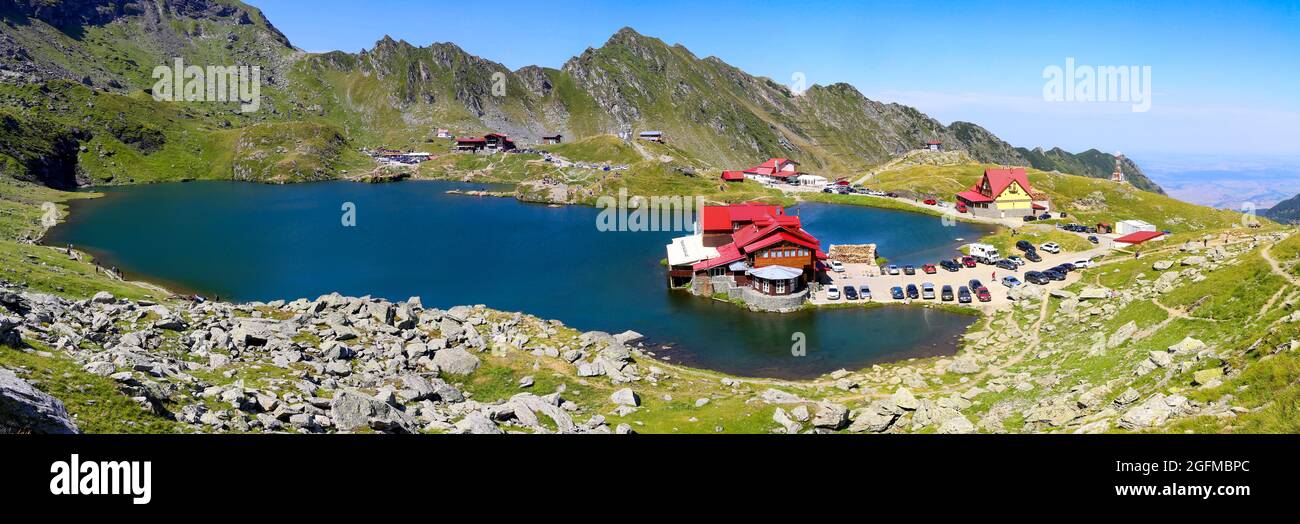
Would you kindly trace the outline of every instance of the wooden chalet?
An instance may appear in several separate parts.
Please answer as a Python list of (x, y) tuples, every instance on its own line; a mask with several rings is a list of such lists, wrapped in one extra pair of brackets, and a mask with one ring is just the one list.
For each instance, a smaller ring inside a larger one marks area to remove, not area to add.
[(782, 207), (755, 203), (724, 206), (704, 206), (699, 233), (690, 237), (681, 237), (668, 246), (670, 271), (669, 285), (680, 286), (691, 281), (723, 277), (736, 286), (747, 287), (766, 295), (787, 295), (800, 292), (817, 279), (827, 255), (820, 249), (820, 241), (803, 230), (799, 216), (785, 214)]

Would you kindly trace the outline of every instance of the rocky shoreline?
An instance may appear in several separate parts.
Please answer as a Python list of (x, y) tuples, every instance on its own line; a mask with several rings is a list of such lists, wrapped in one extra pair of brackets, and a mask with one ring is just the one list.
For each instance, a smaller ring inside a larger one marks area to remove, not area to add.
[[(502, 402), (480, 403), (451, 383), (476, 372), (484, 352), (526, 352), (570, 361), (581, 376), (606, 376), (623, 383), (638, 380), (645, 372), (638, 366), (628, 345), (642, 338), (633, 332), (616, 335), (590, 331), (563, 345), (549, 341), (563, 325), (517, 314), (507, 316), (478, 307), (460, 306), (445, 310), (424, 308), (416, 297), (404, 302), (328, 295), (316, 299), (234, 305), (212, 302), (167, 305), (118, 299), (104, 291), (87, 300), (72, 301), (46, 294), (25, 292), (5, 283), (0, 294), (5, 315), (0, 318), (0, 337), (7, 346), (23, 347), (23, 340), (36, 341), (75, 360), (86, 372), (110, 378), (143, 409), (190, 426), (195, 431), (271, 432), (395, 432), (500, 433), (504, 432), (631, 433), (630, 426), (610, 427), (601, 415), (588, 412), (565, 398), (562, 390), (541, 395), (523, 391)], [(259, 367), (276, 367), (273, 379), (252, 376)], [(74, 424), (55, 424), (74, 433)], [(521, 380), (521, 391), (532, 385)], [(58, 416), (41, 418), (48, 424)], [(28, 429), (45, 427), (30, 422)]]

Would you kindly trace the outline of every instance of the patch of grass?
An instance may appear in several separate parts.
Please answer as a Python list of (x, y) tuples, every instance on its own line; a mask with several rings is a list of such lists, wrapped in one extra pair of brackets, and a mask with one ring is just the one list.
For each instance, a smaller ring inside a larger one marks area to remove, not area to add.
[[(27, 380), (40, 390), (62, 401), (80, 430), (85, 433), (175, 433), (185, 431), (182, 425), (149, 412), (117, 389), (117, 384), (112, 379), (87, 373), (72, 360), (49, 351), (38, 343), (31, 343), (35, 351), (27, 352), (0, 344), (0, 366), (31, 371), (27, 374), (19, 374), (20, 378)], [(47, 352), (50, 356), (43, 356), (37, 352)]]

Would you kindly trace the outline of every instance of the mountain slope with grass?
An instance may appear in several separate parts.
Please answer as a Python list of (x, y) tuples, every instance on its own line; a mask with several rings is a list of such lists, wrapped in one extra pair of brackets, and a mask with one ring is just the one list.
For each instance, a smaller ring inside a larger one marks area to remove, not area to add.
[[(1090, 224), (1104, 222), (1113, 224), (1118, 221), (1132, 219), (1144, 220), (1165, 230), (1182, 232), (1239, 227), (1244, 224), (1242, 215), (1235, 211), (1215, 209), (1188, 203), (1154, 192), (1141, 190), (1130, 184), (1121, 184), (1101, 179), (1050, 172), (1029, 168), (1027, 172), (1031, 186), (1050, 197), (1054, 211), (1064, 211), (1073, 216), (1066, 221)], [(874, 174), (865, 181), (866, 186), (877, 189), (914, 195), (920, 198), (934, 198), (951, 201), (956, 193), (970, 188), (980, 180), (985, 170), (1000, 165), (969, 162), (935, 165), (911, 165)]]
[[(228, 178), (279, 181), (331, 178), (356, 165), (355, 158), (308, 161), (306, 154), (338, 155), (368, 146), (445, 151), (450, 143), (433, 137), (438, 127), (465, 134), (499, 130), (529, 145), (545, 134), (558, 132), (573, 140), (655, 129), (666, 132), (669, 142), (698, 170), (743, 169), (774, 155), (798, 159), (806, 170), (832, 176), (855, 176), (934, 139), (984, 162), (1042, 167), (1098, 177), (1092, 157), (1055, 150), (1048, 157), (1015, 148), (974, 123), (958, 122), (946, 126), (911, 107), (869, 100), (848, 84), (815, 85), (800, 93), (772, 80), (751, 75), (715, 57), (700, 58), (687, 49), (625, 28), (556, 68), (533, 66), (513, 70), (444, 42), (421, 47), (385, 36), (363, 52), (302, 53), (255, 8), (234, 0), (82, 0), (63, 2), (17, 0), (0, 5), (0, 63), (6, 91), (41, 86), (63, 92), (72, 84), (111, 96), (125, 120), (113, 139), (137, 148), (134, 154), (105, 137), (103, 130), (83, 129), (77, 122), (103, 117), (92, 105), (66, 105), (47, 116), (30, 97), (7, 96), (0, 128), (4, 169), (16, 176), (63, 188), (74, 184), (193, 178)], [(235, 103), (160, 104), (150, 101), (153, 68), (179, 59), (190, 65), (259, 65), (262, 69), (262, 109), (242, 114)], [(293, 132), (266, 151), (234, 137), (258, 134), (270, 124)], [(113, 152), (115, 159), (87, 163), (69, 151), (89, 147)], [(176, 158), (195, 169), (157, 170)], [(169, 113), (163, 120), (132, 123), (134, 115), (157, 117)], [(25, 117), (34, 124), (27, 132), (12, 131)], [(190, 162), (195, 158), (219, 158), (222, 162)], [(591, 160), (627, 161), (614, 157)]]
[(1266, 210), (1261, 213), (1263, 216), (1280, 223), (1295, 224), (1300, 223), (1300, 195), (1281, 202)]

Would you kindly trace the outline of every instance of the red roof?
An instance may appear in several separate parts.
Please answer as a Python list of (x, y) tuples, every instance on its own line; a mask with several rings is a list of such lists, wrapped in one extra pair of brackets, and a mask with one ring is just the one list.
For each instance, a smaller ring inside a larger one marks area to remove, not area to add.
[(990, 202), (994, 200), (994, 199), (972, 190), (968, 190), (957, 194), (956, 196), (960, 199), (973, 203)]
[(724, 206), (705, 206), (703, 210), (702, 221), (703, 230), (711, 232), (730, 232), (734, 230), (737, 223), (750, 224), (762, 218), (770, 218), (776, 216), (783, 216), (784, 211), (781, 206), (750, 202), (752, 203), (735, 204)]
[(457, 142), (470, 143), (477, 143), (484, 142), (487, 140), (482, 137), (458, 137), (455, 139)]
[(1140, 231), (1114, 239), (1116, 243), (1139, 244), (1162, 236), (1165, 234), (1159, 231)]
[(816, 259), (823, 260), (828, 257), (819, 249), (820, 241), (802, 229), (801, 220), (797, 215), (785, 215), (781, 206), (763, 204), (759, 201), (725, 206), (705, 206), (702, 217), (703, 229), (707, 232), (725, 232), (731, 234), (731, 242), (718, 248), (719, 256), (692, 265), (694, 270), (701, 271), (744, 259), (747, 254), (781, 242), (785, 242), (809, 248), (815, 252)]
[(1014, 182), (1019, 184), (1029, 196), (1034, 194), (1034, 190), (1028, 181), (1026, 173), (1024, 168), (995, 168), (986, 170), (982, 179), (967, 191), (959, 193), (957, 196), (971, 202), (990, 202), (994, 200)]
[(743, 246), (742, 250), (747, 253), (750, 253), (783, 241), (788, 242), (812, 249), (819, 249), (818, 243), (810, 242), (805, 239), (787, 232), (780, 232), (773, 235), (767, 236), (755, 242)]
[(727, 244), (717, 248), (719, 256), (714, 258), (699, 262), (692, 265), (692, 269), (696, 271), (707, 270), (722, 265), (731, 263), (746, 258), (739, 251), (735, 244)]
[(733, 181), (743, 180), (744, 176), (743, 172), (739, 171), (722, 171), (722, 180)]
[(940, 141), (936, 140), (931, 140), (926, 143), (929, 145), (940, 145), (941, 143)]
[(1036, 210), (1047, 210), (1046, 206), (1037, 203), (1033, 203), (1035, 204), (1032, 204), (1032, 208)]

